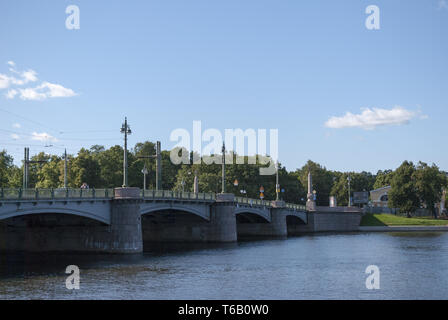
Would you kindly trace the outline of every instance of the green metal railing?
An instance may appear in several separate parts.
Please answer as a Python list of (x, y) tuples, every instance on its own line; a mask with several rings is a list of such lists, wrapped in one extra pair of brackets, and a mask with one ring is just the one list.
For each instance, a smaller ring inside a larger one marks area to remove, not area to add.
[(13, 189), (6, 189), (0, 188), (0, 200), (36, 200), (43, 199), (41, 200), (52, 199), (84, 199), (107, 198), (109, 199), (113, 197), (114, 193), (113, 189), (67, 189), (63, 188), (49, 189), (23, 189), (19, 188)]
[(204, 200), (215, 200), (217, 196), (213, 193), (202, 193), (186, 192), (166, 190), (142, 190), (141, 196), (146, 199), (188, 199), (195, 200), (193, 199)]
[[(114, 196), (114, 189), (67, 189), (63, 188), (47, 189), (42, 189), (0, 188), (0, 200), (35, 200), (80, 199), (112, 199)], [(166, 190), (141, 190), (141, 197), (145, 199), (175, 199), (198, 200), (216, 200), (216, 193), (202, 193), (186, 192)], [(271, 201), (268, 200), (254, 199), (243, 197), (235, 197), (235, 203), (271, 207)], [(287, 208), (295, 210), (306, 210), (306, 206), (302, 205), (286, 203)]]
[[(272, 205), (272, 201), (268, 200), (254, 199), (243, 197), (235, 197), (235, 201), (240, 204), (243, 204), (267, 206), (271, 207)], [(286, 208), (292, 209), (295, 210), (305, 211), (306, 210), (306, 206), (297, 204), (285, 203)]]
[(243, 197), (235, 197), (235, 201), (238, 203), (242, 204), (257, 205), (271, 206), (271, 201), (259, 199), (255, 199)]

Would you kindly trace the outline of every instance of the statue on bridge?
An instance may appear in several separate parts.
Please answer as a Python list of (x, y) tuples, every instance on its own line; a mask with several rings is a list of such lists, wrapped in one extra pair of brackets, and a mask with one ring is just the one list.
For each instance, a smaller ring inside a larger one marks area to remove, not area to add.
[(316, 206), (315, 197), (312, 191), (312, 178), (310, 170), (308, 173), (308, 189), (306, 206), (306, 210), (309, 211), (316, 211)]

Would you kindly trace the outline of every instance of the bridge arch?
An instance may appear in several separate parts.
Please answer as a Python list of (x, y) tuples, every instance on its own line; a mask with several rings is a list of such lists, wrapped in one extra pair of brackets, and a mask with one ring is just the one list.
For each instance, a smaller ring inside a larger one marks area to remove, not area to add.
[(37, 208), (33, 209), (29, 208), (29, 209), (20, 210), (16, 210), (0, 214), (0, 221), (2, 221), (11, 218), (27, 216), (33, 215), (56, 214), (63, 214), (77, 216), (86, 218), (109, 225), (110, 223), (110, 217), (104, 217), (100, 215), (90, 212), (78, 209), (76, 210), (65, 208)]
[(303, 225), (307, 224), (307, 219), (306, 212), (292, 212), (286, 214), (286, 221), (287, 225)]
[(209, 207), (202, 208), (194, 206), (188, 205), (181, 205), (166, 203), (168, 204), (160, 204), (142, 205), (140, 211), (140, 215), (142, 216), (157, 212), (168, 211), (176, 211), (188, 213), (192, 214), (201, 218), (209, 222), (210, 218)]
[(270, 211), (269, 209), (265, 209), (250, 207), (238, 207), (235, 209), (235, 213), (237, 220), (237, 222), (244, 223), (256, 222), (257, 223), (267, 223), (271, 222), (271, 218)]

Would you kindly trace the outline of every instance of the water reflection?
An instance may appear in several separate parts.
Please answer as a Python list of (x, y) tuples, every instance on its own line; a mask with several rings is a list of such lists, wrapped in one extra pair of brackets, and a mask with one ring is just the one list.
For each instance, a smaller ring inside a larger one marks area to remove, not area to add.
[[(251, 299), (444, 299), (448, 294), (448, 280), (444, 272), (448, 262), (448, 234), (444, 233), (401, 233), (315, 234), (281, 240), (263, 240), (224, 244), (163, 243), (145, 246), (145, 253), (129, 255), (0, 253), (0, 298), (6, 299)], [(81, 271), (81, 289), (70, 291), (65, 288), (65, 267), (72, 264), (78, 265)], [(365, 268), (373, 263), (381, 269), (381, 289), (373, 291), (365, 289)]]

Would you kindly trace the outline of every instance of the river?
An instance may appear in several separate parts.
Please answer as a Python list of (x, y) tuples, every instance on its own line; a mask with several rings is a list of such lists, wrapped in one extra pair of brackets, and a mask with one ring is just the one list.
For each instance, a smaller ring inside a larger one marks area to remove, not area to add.
[[(83, 254), (24, 254), (18, 253), (0, 254), (0, 299), (446, 299), (448, 295), (448, 278), (446, 274), (448, 263), (448, 233), (428, 233), (363, 233), (341, 234), (317, 234), (278, 240), (247, 241), (224, 245), (212, 244), (201, 245), (175, 244), (150, 248), (143, 254), (126, 256)], [(67, 290), (65, 268), (69, 265), (77, 265), (80, 270), (80, 288), (76, 290)], [(378, 266), (380, 273), (380, 289), (366, 289), (366, 268), (369, 264)]]

